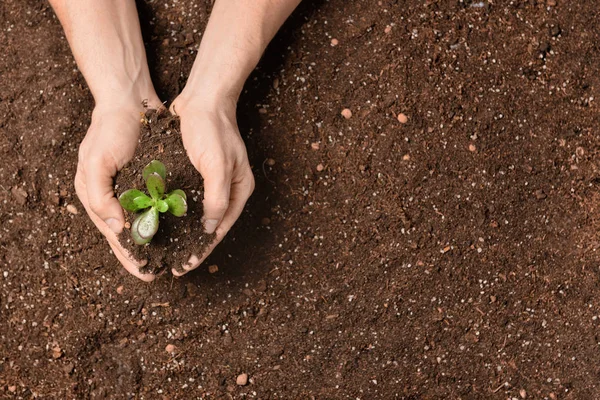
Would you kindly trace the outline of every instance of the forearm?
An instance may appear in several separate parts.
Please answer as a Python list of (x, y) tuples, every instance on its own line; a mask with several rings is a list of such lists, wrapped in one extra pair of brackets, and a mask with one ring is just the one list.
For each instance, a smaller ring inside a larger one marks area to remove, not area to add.
[(49, 0), (62, 25), (79, 68), (87, 82), (98, 107), (108, 107), (138, 105), (144, 100), (154, 100), (154, 91), (148, 70), (145, 51), (141, 34), (138, 16), (134, 0)]
[(237, 99), (248, 76), (256, 66), (268, 44), (286, 19), (300, 2), (300, 0), (216, 0), (194, 64), (185, 88), (182, 94), (190, 100), (196, 97), (205, 97), (207, 93), (214, 97)]

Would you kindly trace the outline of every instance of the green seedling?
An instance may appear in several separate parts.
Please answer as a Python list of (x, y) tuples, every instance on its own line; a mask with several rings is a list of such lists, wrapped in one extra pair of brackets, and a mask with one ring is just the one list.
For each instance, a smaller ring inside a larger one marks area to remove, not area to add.
[(185, 192), (178, 189), (166, 194), (165, 193), (166, 187), (165, 183), (166, 171), (164, 164), (154, 159), (144, 168), (142, 173), (149, 196), (145, 193), (136, 189), (131, 189), (126, 191), (119, 196), (119, 202), (124, 209), (131, 212), (139, 213), (134, 220), (131, 226), (131, 234), (135, 244), (142, 245), (150, 242), (158, 230), (159, 224), (159, 213), (169, 212), (177, 217), (183, 216), (187, 211), (187, 200)]

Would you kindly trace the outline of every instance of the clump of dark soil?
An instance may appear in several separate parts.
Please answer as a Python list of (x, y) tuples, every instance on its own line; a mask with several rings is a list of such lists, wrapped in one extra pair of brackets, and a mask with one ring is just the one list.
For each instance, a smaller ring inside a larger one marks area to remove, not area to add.
[(202, 223), (203, 209), (203, 179), (190, 162), (182, 142), (179, 117), (172, 115), (166, 111), (147, 110), (142, 120), (140, 141), (133, 160), (118, 173), (115, 179), (115, 192), (117, 196), (129, 189), (146, 190), (142, 175), (143, 168), (154, 159), (160, 161), (166, 166), (167, 172), (166, 184), (168, 192), (179, 188), (187, 194), (188, 212), (182, 217), (176, 217), (168, 213), (161, 213), (160, 217), (159, 230), (150, 243), (143, 245), (136, 245), (131, 236), (130, 227), (137, 214), (125, 211), (126, 227), (119, 236), (120, 243), (138, 260), (148, 259), (148, 263), (142, 268), (143, 272), (157, 273), (165, 268), (179, 268), (188, 261), (191, 254), (202, 255), (207, 247), (215, 239), (215, 234), (206, 234)]

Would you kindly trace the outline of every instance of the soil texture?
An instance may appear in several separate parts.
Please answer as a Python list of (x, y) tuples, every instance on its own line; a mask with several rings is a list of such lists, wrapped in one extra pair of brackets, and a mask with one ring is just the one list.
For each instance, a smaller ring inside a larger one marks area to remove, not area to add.
[[(73, 186), (78, 147), (88, 128), (94, 104), (49, 3), (32, 0), (2, 0), (0, 8), (0, 244), (0, 398), (17, 399), (493, 399), (600, 399), (600, 108), (600, 18), (597, 1), (535, 0), (416, 0), (304, 1), (281, 30), (247, 83), (238, 107), (238, 120), (256, 180), (256, 189), (238, 222), (201, 267), (180, 279), (164, 273), (147, 285), (123, 270), (77, 200)], [(139, 0), (138, 5), (154, 83), (162, 101), (171, 102), (183, 88), (207, 23), (212, 0)], [(200, 190), (200, 181), (178, 183)]]

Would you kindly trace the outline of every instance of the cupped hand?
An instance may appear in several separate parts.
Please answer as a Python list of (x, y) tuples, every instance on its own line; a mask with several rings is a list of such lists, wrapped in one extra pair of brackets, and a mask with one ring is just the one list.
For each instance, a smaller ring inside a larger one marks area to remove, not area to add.
[(171, 112), (179, 116), (181, 121), (182, 140), (191, 162), (204, 179), (203, 219), (205, 231), (209, 234), (215, 232), (216, 238), (203, 254), (191, 254), (189, 261), (182, 266), (183, 270), (173, 267), (173, 275), (180, 276), (198, 267), (224, 237), (241, 214), (245, 204), (255, 187), (254, 178), (249, 163), (245, 145), (240, 135), (236, 119), (236, 102), (229, 99), (207, 100), (198, 98), (188, 99), (181, 95), (171, 105)]
[(91, 124), (84, 139), (80, 145), (75, 185), (76, 192), (90, 218), (96, 226), (107, 239), (115, 255), (128, 272), (144, 281), (149, 282), (154, 279), (154, 274), (141, 274), (139, 268), (145, 265), (146, 261), (135, 260), (127, 250), (121, 246), (117, 237), (124, 227), (125, 220), (122, 208), (115, 196), (113, 186), (113, 179), (117, 172), (128, 162), (132, 159), (137, 146), (140, 132), (140, 113), (144, 108), (141, 104), (128, 107), (124, 106), (107, 108), (98, 107), (93, 111)]

